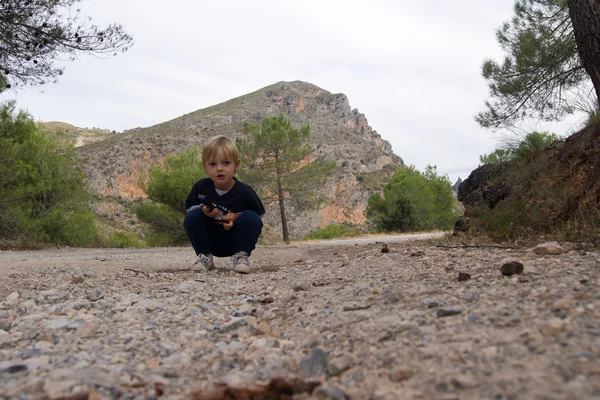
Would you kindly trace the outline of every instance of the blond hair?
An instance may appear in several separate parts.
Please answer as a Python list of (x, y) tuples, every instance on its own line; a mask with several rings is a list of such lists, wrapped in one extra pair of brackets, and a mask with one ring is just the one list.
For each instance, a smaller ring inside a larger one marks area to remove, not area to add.
[(210, 161), (210, 160), (214, 159), (219, 151), (222, 151), (227, 158), (231, 158), (234, 164), (237, 165), (240, 159), (238, 150), (235, 144), (232, 140), (227, 137), (223, 135), (218, 135), (210, 138), (206, 141), (203, 147), (202, 154), (202, 161), (203, 165)]

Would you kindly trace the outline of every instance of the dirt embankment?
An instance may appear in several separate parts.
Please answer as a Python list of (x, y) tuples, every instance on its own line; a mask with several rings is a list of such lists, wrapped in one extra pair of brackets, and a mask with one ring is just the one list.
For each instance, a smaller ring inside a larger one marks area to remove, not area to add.
[[(257, 248), (252, 257), (258, 271), (246, 276), (229, 271), (230, 259), (217, 259), (217, 271), (196, 274), (188, 269), (195, 256), (190, 248), (132, 250), (66, 249), (53, 251), (0, 253), (0, 398), (68, 398), (78, 393), (93, 398), (196, 398), (201, 399), (280, 398), (282, 393), (296, 393), (294, 398), (367, 399), (480, 399), (589, 398), (600, 395), (600, 304), (599, 287), (600, 253), (575, 249), (558, 255), (535, 255), (531, 250), (494, 247), (440, 247), (431, 243), (381, 238), (365, 240)], [(523, 264), (523, 273), (504, 277), (499, 268), (511, 260)]]

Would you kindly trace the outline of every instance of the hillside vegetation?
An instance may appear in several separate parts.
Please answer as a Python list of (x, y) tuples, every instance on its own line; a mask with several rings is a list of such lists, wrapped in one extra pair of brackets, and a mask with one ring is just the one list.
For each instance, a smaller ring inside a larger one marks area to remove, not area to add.
[(483, 234), (494, 239), (526, 242), (543, 237), (561, 240), (588, 241), (600, 246), (600, 122), (593, 120), (585, 128), (564, 140), (557, 141), (543, 150), (532, 154), (528, 157), (500, 163), (483, 165), (474, 171), (459, 187), (458, 198), (465, 206), (465, 216), (470, 223), (469, 234), (473, 236)]
[(43, 131), (58, 135), (59, 136), (68, 142), (77, 147), (101, 141), (113, 136), (118, 132), (94, 127), (90, 128), (81, 128), (64, 122), (52, 121), (50, 122), (37, 122), (38, 127)]

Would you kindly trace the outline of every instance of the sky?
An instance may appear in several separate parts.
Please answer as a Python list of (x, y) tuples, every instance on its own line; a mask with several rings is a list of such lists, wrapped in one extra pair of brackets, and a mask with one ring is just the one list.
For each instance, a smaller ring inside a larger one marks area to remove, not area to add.
[[(427, 165), (436, 165), (439, 175), (447, 175), (453, 184), (459, 176), (464, 180), (479, 164), (479, 156), (492, 152), (503, 134), (480, 128), (474, 118), (489, 97), (487, 85), (480, 72), (484, 59), (502, 60), (503, 53), (495, 39), (495, 30), (512, 16), (513, 0), (369, 0), (303, 0), (230, 0), (86, 0), (81, 5), (82, 11), (101, 27), (113, 22), (121, 25), (134, 39), (134, 46), (127, 52), (106, 60), (83, 55), (65, 65), (65, 72), (55, 84), (2, 92), (0, 100), (16, 99), (18, 108), (28, 110), (36, 120), (66, 122), (79, 127), (96, 127), (119, 131), (154, 125), (259, 89), (280, 81), (306, 81), (332, 93), (345, 93), (352, 107), (365, 115), (370, 126), (392, 145), (393, 152), (422, 172)], [(533, 127), (564, 134), (579, 120), (572, 118), (559, 124)]]

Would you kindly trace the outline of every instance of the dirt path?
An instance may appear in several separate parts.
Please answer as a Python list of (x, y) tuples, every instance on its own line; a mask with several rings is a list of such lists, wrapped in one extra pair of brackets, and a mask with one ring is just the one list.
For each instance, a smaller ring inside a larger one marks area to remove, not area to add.
[[(276, 378), (308, 384), (313, 394), (303, 385), (289, 386), (296, 398), (365, 399), (512, 399), (593, 398), (600, 395), (600, 338), (599, 253), (576, 250), (554, 256), (539, 256), (526, 249), (478, 248), (444, 248), (409, 237), (378, 237), (365, 239), (259, 247), (252, 256), (258, 272), (245, 276), (230, 272), (230, 259), (216, 259), (217, 271), (196, 274), (188, 269), (195, 255), (190, 248), (128, 250), (106, 249), (68, 249), (32, 252), (0, 252), (0, 397), (36, 399), (85, 393), (94, 398), (146, 399), (151, 397), (212, 399), (248, 398), (253, 390), (258, 398), (266, 398), (267, 389), (260, 385)], [(523, 263), (524, 273), (508, 277), (501, 274), (499, 268), (509, 260)], [(220, 396), (224, 387), (229, 387), (230, 397)]]

